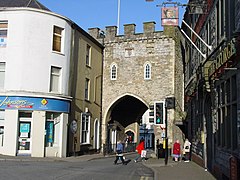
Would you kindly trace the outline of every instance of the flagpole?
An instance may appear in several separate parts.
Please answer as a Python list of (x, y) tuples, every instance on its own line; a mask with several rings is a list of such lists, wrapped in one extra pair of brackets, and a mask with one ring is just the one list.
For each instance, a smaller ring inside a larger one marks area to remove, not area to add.
[(119, 35), (120, 23), (120, 1), (122, 0), (118, 0), (118, 9), (117, 22), (117, 35)]

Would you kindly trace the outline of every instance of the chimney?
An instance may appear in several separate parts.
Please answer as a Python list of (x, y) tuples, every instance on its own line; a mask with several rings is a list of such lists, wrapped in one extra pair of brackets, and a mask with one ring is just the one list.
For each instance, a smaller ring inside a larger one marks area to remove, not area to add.
[(152, 21), (153, 22), (144, 22), (143, 24), (144, 34), (151, 33), (155, 32), (155, 25), (156, 23)]
[(98, 28), (89, 28), (88, 31), (89, 34), (96, 39), (99, 37), (99, 33), (100, 29)]
[(125, 24), (124, 27), (124, 35), (126, 36), (130, 36), (135, 34), (135, 29), (136, 25), (134, 24)]

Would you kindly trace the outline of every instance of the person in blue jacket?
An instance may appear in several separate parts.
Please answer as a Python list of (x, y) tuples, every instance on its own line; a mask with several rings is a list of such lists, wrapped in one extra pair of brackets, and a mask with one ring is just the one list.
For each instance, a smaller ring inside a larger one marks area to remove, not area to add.
[(124, 161), (123, 156), (123, 144), (122, 144), (120, 139), (117, 143), (116, 154), (116, 158), (114, 162), (114, 164), (117, 164), (117, 161), (120, 159), (121, 160), (123, 165), (124, 165), (128, 164)]

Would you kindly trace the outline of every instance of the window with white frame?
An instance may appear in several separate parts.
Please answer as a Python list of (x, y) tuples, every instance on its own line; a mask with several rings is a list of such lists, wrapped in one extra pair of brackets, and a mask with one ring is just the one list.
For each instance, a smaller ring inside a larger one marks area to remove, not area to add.
[(4, 146), (3, 145), (4, 137), (4, 125), (5, 115), (5, 111), (4, 110), (0, 110), (0, 147)]
[(87, 77), (85, 80), (85, 100), (89, 100), (89, 93), (90, 85), (90, 81)]
[(60, 123), (61, 117), (61, 113), (51, 112), (47, 112), (46, 115), (45, 134), (45, 147), (52, 147), (57, 145), (58, 144), (59, 144)]
[(4, 88), (5, 80), (5, 62), (0, 62), (0, 89), (3, 89)]
[(6, 47), (7, 43), (7, 38), (8, 24), (6, 21), (0, 21), (0, 47)]
[(52, 66), (51, 69), (50, 85), (50, 92), (58, 92), (59, 94), (60, 90), (60, 82), (61, 72), (61, 68)]
[(81, 134), (81, 143), (89, 143), (90, 141), (90, 114), (86, 113), (82, 113), (82, 119)]
[(52, 50), (58, 52), (62, 52), (63, 35), (63, 28), (55, 26), (53, 28), (53, 43)]
[(110, 77), (111, 75), (111, 80), (116, 80), (117, 78), (117, 65), (116, 64), (112, 64), (111, 67), (111, 73)]
[(151, 64), (150, 63), (146, 63), (144, 66), (144, 79), (151, 79)]
[(86, 50), (86, 65), (89, 66), (90, 66), (91, 50), (91, 46), (89, 45), (87, 45)]

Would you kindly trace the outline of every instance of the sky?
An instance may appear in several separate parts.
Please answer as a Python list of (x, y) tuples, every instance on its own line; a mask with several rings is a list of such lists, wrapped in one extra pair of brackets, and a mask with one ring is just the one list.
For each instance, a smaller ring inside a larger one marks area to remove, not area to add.
[[(104, 31), (106, 26), (118, 26), (118, 0), (37, 0), (42, 4), (52, 11), (56, 13), (64, 16), (70, 19), (77, 24), (86, 31), (88, 31), (88, 28), (95, 28), (97, 27)], [(157, 7), (157, 5), (162, 5), (163, 2), (178, 2), (182, 4), (186, 4), (189, 0), (155, 0), (151, 2), (147, 2), (144, 0), (120, 0), (120, 13), (119, 34), (123, 34), (124, 28), (124, 24), (130, 24), (134, 23), (136, 26), (136, 33), (140, 33), (143, 32), (143, 22), (149, 22), (153, 21), (156, 23), (155, 28), (156, 31), (160, 31), (164, 29), (161, 25), (161, 7)], [(185, 11), (186, 7), (181, 7), (180, 5), (179, 9), (180, 13), (179, 14), (180, 21), (179, 22), (179, 26), (181, 26), (181, 20)]]

